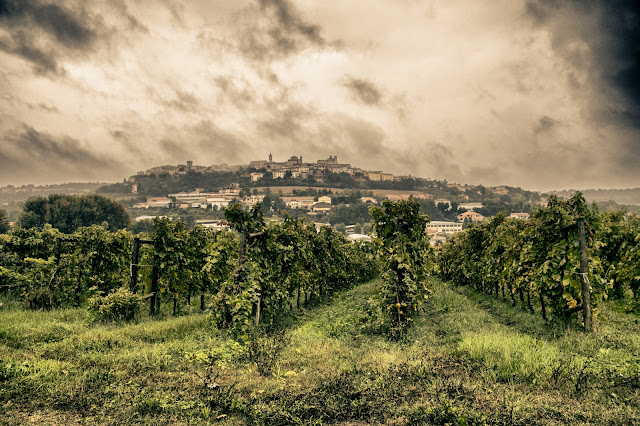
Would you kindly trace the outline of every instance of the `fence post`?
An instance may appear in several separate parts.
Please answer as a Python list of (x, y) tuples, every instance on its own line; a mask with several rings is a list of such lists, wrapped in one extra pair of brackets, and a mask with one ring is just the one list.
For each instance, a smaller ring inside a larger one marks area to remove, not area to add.
[(130, 292), (136, 294), (136, 290), (139, 265), (138, 267), (139, 258), (140, 238), (135, 236), (133, 244), (131, 264)]
[(585, 331), (589, 333), (593, 332), (593, 322), (590, 298), (590, 284), (588, 276), (588, 266), (587, 253), (585, 229), (584, 218), (577, 218), (576, 221), (578, 228), (580, 251), (580, 269), (582, 280), (582, 298), (583, 312)]
[(153, 316), (157, 313), (156, 308), (158, 297), (158, 273), (159, 273), (157, 265), (154, 265), (152, 271), (152, 277), (151, 290), (152, 296), (150, 299), (150, 315)]

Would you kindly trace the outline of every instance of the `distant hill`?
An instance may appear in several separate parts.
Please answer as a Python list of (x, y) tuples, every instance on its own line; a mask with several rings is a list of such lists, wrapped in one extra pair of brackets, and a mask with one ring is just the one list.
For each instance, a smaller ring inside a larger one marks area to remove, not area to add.
[[(633, 205), (640, 206), (640, 188), (635, 188), (631, 189), (592, 189), (580, 190), (588, 201), (600, 203), (612, 201), (621, 205)], [(567, 198), (577, 191), (572, 189), (568, 190), (555, 192), (558, 196)]]
[(45, 197), (51, 194), (78, 195), (85, 195), (95, 193), (96, 190), (106, 184), (101, 182), (79, 183), (69, 183), (45, 185), (36, 186), (31, 184), (29, 185), (15, 186), (11, 185), (0, 187), (0, 208), (11, 213), (17, 211), (22, 210), (22, 203), (31, 197), (41, 196)]

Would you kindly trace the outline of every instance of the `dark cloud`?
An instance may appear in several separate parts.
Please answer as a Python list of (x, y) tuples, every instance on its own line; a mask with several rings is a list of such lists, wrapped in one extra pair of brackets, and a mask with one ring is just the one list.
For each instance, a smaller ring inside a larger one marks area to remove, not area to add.
[(286, 0), (259, 0), (262, 8), (266, 10), (272, 10), (277, 20), (280, 29), (285, 30), (280, 33), (281, 36), (296, 34), (301, 35), (313, 43), (319, 45), (324, 44), (324, 40), (320, 34), (320, 27), (316, 25), (310, 24), (301, 19), (294, 7)]
[(179, 111), (186, 112), (192, 112), (196, 110), (199, 104), (198, 98), (192, 93), (180, 90), (175, 90), (175, 97), (165, 103), (167, 105)]
[(218, 99), (219, 103), (226, 101), (238, 108), (243, 108), (255, 102), (255, 90), (251, 88), (246, 79), (245, 79), (240, 76), (235, 77), (227, 75), (214, 76), (214, 81), (216, 85), (221, 91), (221, 95)]
[(186, 161), (191, 155), (188, 148), (188, 141), (179, 141), (171, 139), (166, 138), (159, 141), (159, 146), (165, 155), (165, 157), (169, 159), (174, 160), (174, 162)]
[(110, 4), (117, 11), (119, 15), (125, 17), (128, 23), (129, 29), (147, 34), (149, 34), (149, 28), (141, 22), (134, 16), (130, 13), (125, 0), (111, 0)]
[(549, 117), (545, 115), (545, 116), (541, 117), (538, 121), (534, 126), (534, 134), (538, 135), (539, 134), (548, 132), (554, 129), (560, 122)]
[(125, 148), (128, 153), (138, 155), (144, 155), (138, 143), (134, 139), (130, 133), (125, 130), (118, 129), (116, 130), (111, 130), (109, 133), (112, 138), (119, 143)]
[[(553, 48), (566, 58), (569, 63), (582, 72), (587, 72), (589, 76), (588, 84), (606, 94), (612, 89), (624, 100), (624, 104), (612, 109), (600, 111), (602, 115), (609, 116), (614, 121), (620, 121), (640, 129), (640, 61), (640, 2), (636, 0), (527, 0), (525, 8), (525, 13), (535, 25), (547, 29), (550, 33)], [(582, 43), (588, 46), (588, 50), (575, 48)], [(571, 73), (568, 78), (575, 80)]]
[(262, 61), (290, 55), (312, 46), (319, 47), (327, 45), (327, 41), (322, 36), (320, 26), (306, 22), (300, 15), (297, 9), (287, 0), (258, 0), (259, 11), (247, 11), (241, 18), (243, 23), (240, 27), (239, 42), (239, 48), (243, 54), (251, 59)]
[(55, 53), (50, 50), (45, 50), (36, 45), (31, 37), (21, 30), (16, 30), (10, 37), (0, 37), (0, 49), (7, 53), (19, 56), (32, 63), (36, 74), (55, 74), (63, 72), (58, 65)]
[(5, 181), (16, 180), (26, 180), (33, 181), (40, 180), (50, 182), (59, 181), (101, 179), (107, 177), (116, 178), (125, 172), (125, 167), (120, 163), (110, 158), (103, 156), (84, 148), (78, 140), (67, 137), (55, 137), (47, 133), (40, 132), (29, 126), (25, 125), (17, 132), (11, 132), (1, 137), (3, 149), (0, 153), (0, 179)]
[(34, 5), (28, 13), (35, 24), (39, 26), (54, 37), (60, 44), (73, 49), (84, 49), (91, 45), (97, 36), (96, 32), (87, 24), (88, 18), (84, 12), (76, 14), (56, 4), (41, 4), (39, 5)]
[(343, 84), (349, 91), (354, 99), (368, 105), (376, 105), (380, 103), (382, 96), (380, 91), (372, 82), (362, 79), (358, 79), (347, 75)]
[(190, 128), (188, 133), (192, 134), (197, 143), (195, 145), (201, 153), (200, 157), (209, 159), (211, 164), (226, 162), (237, 163), (247, 163), (249, 158), (251, 158), (255, 147), (251, 147), (238, 133), (226, 131), (218, 126), (213, 122), (209, 120), (203, 120)]
[(175, 22), (179, 24), (180, 26), (184, 26), (183, 12), (184, 6), (174, 0), (162, 0), (162, 2), (166, 6)]
[(72, 10), (57, 3), (47, 3), (36, 0), (0, 0), (0, 28), (6, 30), (8, 35), (0, 39), (0, 49), (8, 53), (19, 56), (33, 64), (36, 72), (40, 74), (54, 74), (63, 72), (57, 61), (60, 56), (84, 54), (92, 48), (98, 38), (99, 21), (90, 17), (83, 8)]

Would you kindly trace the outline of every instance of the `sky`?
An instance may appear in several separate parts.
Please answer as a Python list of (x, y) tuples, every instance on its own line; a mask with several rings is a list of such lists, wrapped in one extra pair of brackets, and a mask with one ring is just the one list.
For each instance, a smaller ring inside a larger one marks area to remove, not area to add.
[(306, 163), (337, 155), (339, 161), (367, 169), (472, 184), (519, 186), (536, 190), (575, 188), (617, 188), (640, 187), (640, 1), (634, 0), (165, 0), (0, 0), (0, 186), (85, 181), (118, 181), (138, 171), (165, 164), (244, 164), (273, 155), (275, 162), (302, 155)]

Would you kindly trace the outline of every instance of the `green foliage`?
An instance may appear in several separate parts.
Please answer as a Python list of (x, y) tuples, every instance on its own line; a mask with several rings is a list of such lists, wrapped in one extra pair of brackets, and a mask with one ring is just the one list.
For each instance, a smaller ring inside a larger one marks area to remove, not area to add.
[(64, 235), (47, 224), (40, 231), (36, 228), (14, 228), (8, 236), (5, 252), (0, 255), (0, 267), (4, 268), (0, 283), (8, 286), (15, 293), (20, 295), (32, 309), (48, 308), (71, 304), (80, 304), (87, 289), (96, 285), (101, 291), (107, 292), (119, 287), (128, 281), (129, 263), (131, 256), (131, 235), (124, 231), (110, 232), (101, 226), (93, 226), (79, 229), (74, 235)]
[[(461, 283), (474, 286), (479, 290), (498, 296), (500, 292), (509, 294), (514, 305), (516, 294), (520, 300), (523, 308), (533, 311), (532, 299), (539, 302), (542, 315), (547, 318), (547, 310), (557, 318), (567, 320), (582, 302), (582, 277), (580, 273), (580, 251), (577, 228), (574, 224), (577, 218), (584, 218), (587, 238), (588, 277), (591, 291), (591, 304), (596, 314), (598, 304), (607, 297), (611, 288), (611, 282), (605, 275), (600, 258), (601, 253), (613, 259), (613, 252), (608, 253), (600, 250), (604, 245), (597, 237), (601, 231), (601, 221), (597, 206), (588, 206), (581, 194), (577, 192), (570, 200), (562, 201), (550, 196), (548, 207), (536, 210), (528, 221), (507, 218), (502, 213), (489, 220), (472, 226), (465, 232), (456, 235), (440, 250), (439, 267), (442, 277)], [(613, 241), (612, 230), (604, 232)]]
[(132, 293), (127, 289), (122, 287), (113, 292), (106, 295), (94, 287), (95, 294), (87, 300), (87, 308), (94, 320), (102, 322), (126, 322), (133, 321), (140, 310), (140, 305), (142, 298), (138, 295)]
[(422, 303), (427, 298), (427, 289), (425, 283), (425, 278), (429, 268), (429, 260), (430, 248), (425, 228), (429, 217), (420, 214), (420, 204), (411, 200), (395, 202), (384, 200), (381, 207), (371, 207), (370, 211), (373, 219), (374, 229), (379, 245), (379, 256), (382, 262), (384, 272), (380, 295), (381, 308), (388, 323), (389, 331), (392, 336), (400, 336), (404, 334), (413, 320), (413, 316), (417, 313)]
[(130, 222), (124, 206), (103, 196), (94, 194), (81, 196), (52, 194), (47, 198), (41, 197), (31, 198), (25, 202), (23, 212), (19, 218), (19, 222), (22, 228), (36, 227), (41, 229), (45, 224), (49, 224), (64, 233), (74, 233), (78, 228), (105, 223), (110, 230), (126, 228)]
[(76, 242), (73, 246), (73, 251), (71, 255), (75, 257), (75, 265), (78, 269), (78, 274), (81, 287), (80, 291), (84, 291), (92, 287), (97, 287), (99, 291), (107, 293), (128, 283), (133, 237), (124, 230), (109, 232), (104, 226), (92, 225), (94, 226), (80, 228), (74, 235)]
[[(226, 218), (240, 235), (240, 255), (237, 266), (229, 278), (221, 284), (219, 291), (213, 298), (213, 316), (218, 327), (230, 328), (242, 338), (250, 340), (249, 333), (253, 324), (261, 323), (268, 327), (274, 326), (282, 319), (288, 316), (292, 307), (300, 308), (302, 301), (308, 303), (373, 277), (378, 270), (374, 254), (362, 245), (349, 243), (345, 237), (330, 227), (324, 227), (317, 231), (313, 225), (285, 214), (283, 222), (265, 224), (259, 204), (248, 213), (237, 204), (225, 210)], [(211, 258), (204, 270), (214, 270), (222, 266), (228, 273), (228, 267), (233, 266), (228, 257), (224, 255)]]
[(6, 210), (0, 209), (0, 234), (2, 234), (7, 233), (10, 229), (9, 222)]
[(284, 330), (277, 330), (270, 333), (263, 333), (253, 335), (246, 347), (247, 358), (256, 365), (258, 372), (264, 376), (268, 376), (272, 374), (277, 363), (281, 352), (290, 342)]
[(327, 218), (328, 222), (334, 225), (342, 223), (343, 224), (354, 224), (358, 222), (364, 223), (370, 220), (368, 205), (360, 202), (348, 205), (340, 205), (333, 208), (329, 213)]

